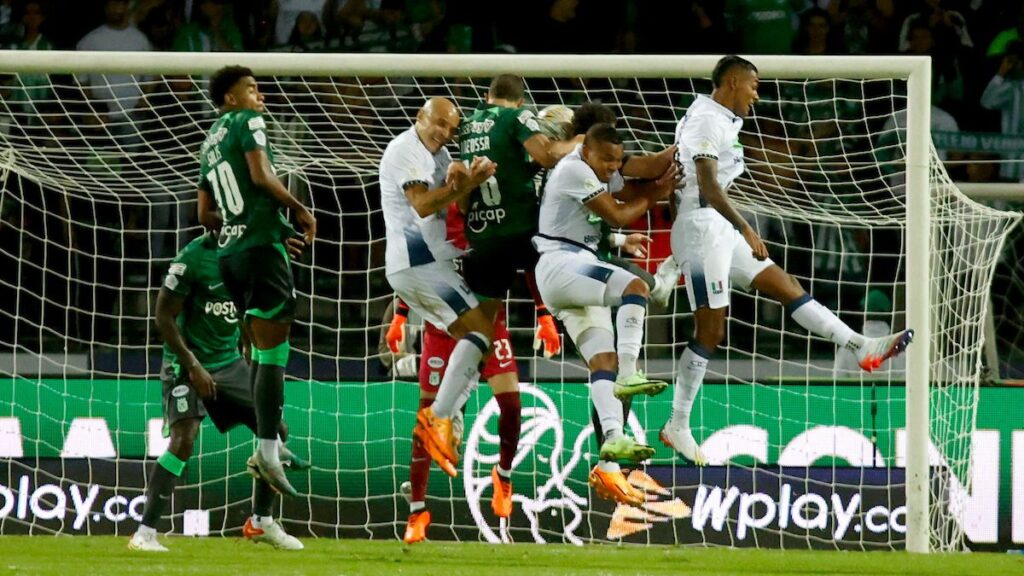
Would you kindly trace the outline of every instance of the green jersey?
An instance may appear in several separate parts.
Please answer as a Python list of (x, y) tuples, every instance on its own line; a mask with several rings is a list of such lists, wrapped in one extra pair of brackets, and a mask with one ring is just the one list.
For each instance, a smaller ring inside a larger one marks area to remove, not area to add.
[[(184, 299), (183, 310), (176, 320), (178, 328), (186, 344), (200, 363), (209, 370), (216, 369), (231, 363), (239, 358), (239, 316), (219, 273), (217, 242), (212, 236), (205, 234), (191, 242), (176, 256), (169, 267), (163, 287)], [(166, 343), (163, 352), (165, 362), (177, 364), (177, 357)]]
[(225, 113), (216, 120), (200, 149), (200, 188), (211, 191), (224, 219), (219, 240), (220, 255), (228, 255), (256, 246), (283, 242), (295, 232), (284, 216), (284, 207), (266, 191), (255, 185), (251, 178), (245, 154), (250, 151), (265, 150), (273, 168), (274, 156), (268, 141), (265, 121), (259, 113), (251, 110), (239, 110)]
[(523, 145), (525, 141), (541, 131), (535, 116), (531, 111), (521, 108), (507, 108), (483, 103), (462, 124), (460, 132), (461, 159), (468, 164), (474, 157), (483, 156), (497, 163), (497, 173), (471, 193), (470, 204), (466, 219), (466, 236), (471, 245), (511, 236), (532, 235), (536, 231), (539, 213), (538, 196), (534, 178), (539, 168), (530, 158)]

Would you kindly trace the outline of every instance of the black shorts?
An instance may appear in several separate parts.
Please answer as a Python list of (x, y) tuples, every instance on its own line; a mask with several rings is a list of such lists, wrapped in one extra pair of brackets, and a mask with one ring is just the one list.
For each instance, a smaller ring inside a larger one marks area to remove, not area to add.
[(256, 246), (236, 253), (220, 257), (219, 268), (225, 286), (229, 292), (238, 310), (244, 311), (244, 316), (252, 315), (267, 320), (279, 322), (291, 322), (294, 318), (296, 303), (294, 285), (290, 264), (290, 259), (283, 244), (276, 244)]
[(210, 372), (216, 386), (217, 395), (215, 400), (202, 400), (196, 391), (190, 384), (188, 373), (183, 369), (176, 375), (174, 366), (165, 363), (161, 369), (164, 424), (164, 435), (168, 436), (170, 427), (180, 421), (188, 419), (200, 419), (209, 416), (219, 431), (226, 432), (237, 425), (255, 423), (255, 413), (253, 405), (253, 397), (249, 379), (249, 366), (241, 358), (231, 364)]
[(539, 256), (532, 243), (532, 235), (524, 235), (481, 244), (473, 247), (463, 258), (463, 276), (471, 290), (478, 296), (494, 299), (506, 297), (516, 278), (517, 272), (521, 270), (532, 274), (536, 266)]

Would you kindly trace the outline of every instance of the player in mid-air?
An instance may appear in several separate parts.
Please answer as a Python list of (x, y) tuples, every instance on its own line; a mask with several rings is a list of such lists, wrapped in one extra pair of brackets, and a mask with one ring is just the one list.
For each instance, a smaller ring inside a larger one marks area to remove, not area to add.
[[(239, 350), (241, 335), (237, 309), (223, 283), (218, 267), (216, 234), (211, 231), (190, 242), (172, 261), (157, 299), (156, 324), (164, 343), (164, 359), (161, 373), (165, 435), (169, 436), (168, 450), (154, 464), (148, 479), (145, 504), (139, 528), (129, 542), (129, 548), (141, 551), (168, 551), (157, 539), (155, 527), (193, 450), (202, 420), (208, 415), (222, 434), (241, 423), (256, 433), (257, 425), (251, 385), (253, 374)], [(304, 548), (301, 542), (288, 534), (272, 516), (275, 491), (258, 475), (253, 487), (252, 514), (242, 529), (246, 538), (271, 544), (276, 548), (295, 550)], [(277, 434), (283, 442), (278, 446), (281, 461), (292, 469), (306, 469), (309, 465), (286, 449), (287, 430), (282, 421)], [(288, 248), (295, 256), (301, 255), (302, 243), (290, 238)]]
[(381, 159), (379, 168), (382, 208), (386, 233), (385, 271), (388, 281), (398, 296), (425, 320), (457, 340), (432, 404), (419, 410), (414, 433), (430, 456), (450, 475), (456, 475), (457, 453), (452, 432), (452, 418), (457, 401), (479, 376), (478, 366), (489, 350), (494, 337), (493, 321), (480, 310), (477, 300), (454, 268), (453, 260), (463, 253), (448, 241), (446, 235), (446, 215), (451, 203), (462, 198), (494, 174), (495, 164), (484, 158), (476, 159), (469, 165), (452, 161), (446, 146), (456, 134), (460, 120), (458, 110), (449, 99), (437, 97), (429, 100), (418, 111), (414, 125), (389, 143)]
[[(500, 518), (509, 518), (513, 507), (511, 481), (498, 476), (498, 467), (511, 470), (519, 441), (521, 404), (518, 389), (518, 371), (505, 320), (504, 311), (500, 311), (494, 325), (494, 342), (480, 375), (491, 387), (499, 407), (498, 435), (499, 439), (499, 462), (491, 471), (493, 491), (491, 504), (493, 512)], [(418, 372), (420, 410), (430, 405), (437, 394), (438, 389), (457, 341), (446, 333), (427, 322), (422, 329), (422, 345)], [(407, 544), (422, 541), (431, 522), (431, 516), (425, 502), (431, 459), (422, 442), (414, 435), (410, 465), (408, 491), (410, 514), (403, 539)], [(398, 354), (409, 344), (405, 336), (409, 307), (399, 299), (384, 338), (387, 348), (391, 353)], [(447, 211), (446, 219), (447, 237), (457, 248), (465, 249), (464, 217), (454, 204)], [(456, 445), (461, 444), (462, 430), (462, 409), (476, 386), (471, 384), (456, 403), (453, 412), (453, 439)]]
[(862, 369), (870, 371), (879, 367), (886, 360), (902, 352), (913, 339), (913, 330), (907, 330), (877, 338), (868, 338), (854, 331), (806, 292), (797, 280), (771, 261), (765, 242), (729, 201), (726, 190), (744, 170), (743, 149), (738, 136), (744, 119), (758, 99), (758, 72), (752, 63), (737, 56), (725, 56), (717, 63), (712, 73), (713, 92), (710, 97), (701, 95), (689, 108), (675, 130), (678, 159), (684, 177), (681, 190), (677, 192), (678, 216), (673, 224), (671, 239), (673, 255), (683, 268), (688, 299), (695, 318), (695, 334), (679, 360), (675, 384), (672, 415), (660, 433), (661, 440), (690, 461), (702, 465), (707, 461), (691, 431), (689, 419), (695, 396), (704, 378), (709, 358), (723, 339), (731, 285), (759, 291), (782, 303), (796, 322), (812, 333), (853, 351)]
[[(604, 262), (598, 257), (597, 249), (602, 231), (596, 216), (615, 227), (623, 227), (635, 221), (675, 187), (675, 165), (669, 167), (658, 187), (637, 187), (625, 182), (621, 191), (610, 187), (614, 176), (621, 167), (624, 152), (621, 137), (612, 125), (601, 123), (589, 129), (582, 144), (560, 161), (550, 174), (544, 188), (537, 234), (533, 241), (540, 255), (536, 270), (537, 284), (545, 303), (562, 322), (590, 370), (591, 392), (603, 429), (599, 455), (601, 460), (590, 473), (590, 482), (599, 496), (634, 505), (642, 504), (644, 496), (629, 484), (619, 468), (618, 460), (642, 461), (653, 455), (653, 450), (625, 434), (621, 398), (639, 393), (656, 394), (666, 387), (666, 383), (632, 378), (636, 371), (643, 335), (649, 289), (645, 282), (620, 267)], [(618, 307), (614, 325), (610, 314), (613, 305)]]
[(271, 487), (282, 494), (293, 495), (297, 493), (285, 476), (279, 453), (277, 431), (282, 415), (284, 399), (284, 375), (290, 350), (289, 336), (296, 305), (290, 259), (284, 243), (296, 233), (284, 214), (285, 208), (292, 212), (302, 229), (304, 243), (311, 244), (316, 234), (316, 221), (310, 211), (290, 193), (274, 173), (273, 155), (267, 135), (263, 99), (251, 70), (240, 66), (228, 66), (217, 71), (210, 80), (210, 96), (221, 112), (200, 148), (199, 221), (207, 228), (219, 228), (219, 266), (223, 282), (243, 319), (244, 327), (252, 343), (252, 369), (256, 372), (253, 390), (259, 447), (254, 459), (254, 466)]

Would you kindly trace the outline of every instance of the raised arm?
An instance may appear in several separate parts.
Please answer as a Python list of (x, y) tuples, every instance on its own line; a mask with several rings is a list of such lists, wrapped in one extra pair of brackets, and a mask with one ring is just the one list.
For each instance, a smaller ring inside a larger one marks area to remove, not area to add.
[(541, 166), (547, 169), (553, 168), (561, 158), (572, 151), (578, 143), (583, 142), (583, 134), (572, 139), (563, 141), (550, 139), (545, 134), (537, 133), (532, 136), (523, 142), (524, 147), (534, 161)]

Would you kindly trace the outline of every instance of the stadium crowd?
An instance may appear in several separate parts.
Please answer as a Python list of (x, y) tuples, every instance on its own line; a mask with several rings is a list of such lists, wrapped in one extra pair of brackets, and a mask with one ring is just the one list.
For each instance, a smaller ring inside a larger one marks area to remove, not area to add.
[[(938, 146), (954, 181), (1016, 181), (1024, 179), (1022, 153), (981, 147), (957, 148), (956, 132), (992, 132), (1008, 137), (1024, 135), (1024, 4), (991, 0), (621, 0), (546, 0), (497, 11), (467, 0), (103, 0), (80, 1), (0, 0), (0, 44), (15, 50), (79, 49), (90, 50), (346, 52), (707, 54), (712, 53), (839, 55), (927, 54), (933, 57), (933, 129), (948, 136)], [(186, 238), (169, 230), (190, 216), (167, 203), (147, 210), (128, 210), (82, 197), (62, 199), (28, 179), (11, 179), (6, 186), (21, 186), (20, 193), (7, 195), (0, 211), (0, 265), (21, 269), (18, 285), (0, 283), (0, 301), (9, 313), (0, 315), (0, 347), (12, 344), (43, 348), (60, 333), (82, 343), (124, 343), (149, 333), (146, 299), (126, 304), (117, 287), (134, 287), (139, 295), (156, 286), (168, 259)], [(14, 121), (3, 129), (37, 147), (81, 138), (94, 147), (105, 139), (151, 152), (170, 146), (167, 154), (191, 162), (214, 113), (188, 79), (165, 78), (158, 88), (146, 91), (131, 82), (95, 75), (55, 81), (55, 76), (24, 74), (8, 78), (0, 99)], [(373, 355), (378, 311), (361, 303), (382, 298), (383, 278), (344, 283), (345, 274), (363, 275), (380, 266), (379, 247), (367, 249), (364, 243), (382, 236), (369, 216), (380, 207), (372, 183), (363, 176), (331, 178), (311, 174), (306, 195), (341, 218), (323, 222), (322, 239), (340, 245), (336, 255), (317, 252), (318, 276), (305, 269), (298, 280), (300, 291), (339, 296), (306, 307), (316, 320), (306, 335), (326, 357)], [(828, 142), (831, 128), (841, 139), (886, 131), (884, 117), (858, 135), (814, 121), (833, 116), (844, 95), (868, 99), (863, 85), (811, 85), (817, 104), (767, 111), (759, 121), (762, 160), (773, 160), (772, 154), (829, 154), (828, 149), (794, 150), (802, 142)], [(339, 81), (326, 122), (350, 142), (362, 135), (380, 143), (391, 126), (401, 125), (419, 102), (403, 101), (383, 123), (368, 123), (371, 91)], [(690, 103), (635, 97), (645, 89), (641, 83), (626, 100), (612, 103), (632, 135), (629, 144), (633, 153), (647, 152), (660, 139), (642, 137), (671, 127), (673, 109)], [(883, 285), (894, 280), (879, 266), (859, 271), (856, 257), (838, 263), (846, 277)], [(311, 86), (307, 101), (287, 104), (292, 113), (324, 111), (323, 96)], [(283, 94), (268, 86), (268, 105), (276, 122), (285, 124)], [(796, 273), (830, 265), (798, 251), (793, 268)], [(193, 122), (163, 122), (156, 111), (178, 106)], [(861, 295), (849, 294), (847, 302), (830, 301), (826, 292), (821, 299), (844, 310), (857, 310)], [(845, 245), (871, 244), (877, 237), (824, 238)], [(465, 109), (472, 109), (478, 93), (454, 94)], [(810, 135), (787, 133), (791, 122), (821, 131)], [(73, 127), (67, 118), (76, 110), (88, 110)], [(604, 85), (571, 85), (601, 95)], [(334, 192), (347, 186), (367, 191), (341, 196)], [(119, 161), (97, 155), (91, 164)], [(343, 347), (340, 341), (348, 328), (350, 341)], [(549, 86), (531, 84), (539, 95)], [(45, 267), (24, 265), (46, 260)], [(431, 94), (429, 85), (416, 98)], [(689, 82), (678, 92), (693, 91)], [(514, 316), (511, 324), (528, 325)]]

